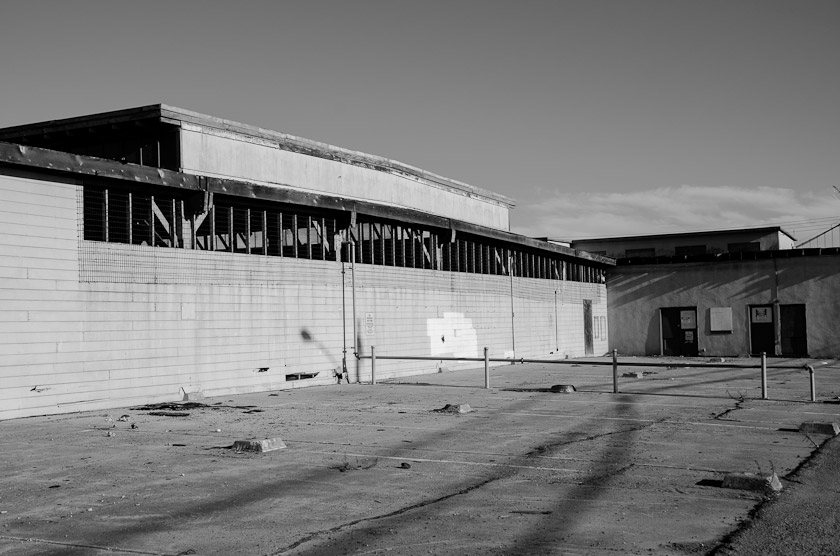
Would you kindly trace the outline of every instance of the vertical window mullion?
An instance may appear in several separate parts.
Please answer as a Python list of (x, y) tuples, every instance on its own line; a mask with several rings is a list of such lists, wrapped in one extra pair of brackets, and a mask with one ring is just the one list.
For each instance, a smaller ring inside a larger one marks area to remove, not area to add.
[(104, 238), (105, 242), (110, 242), (110, 222), (109, 218), (110, 216), (109, 189), (106, 188), (104, 191)]
[(128, 243), (129, 245), (133, 244), (133, 193), (129, 192), (128, 195)]

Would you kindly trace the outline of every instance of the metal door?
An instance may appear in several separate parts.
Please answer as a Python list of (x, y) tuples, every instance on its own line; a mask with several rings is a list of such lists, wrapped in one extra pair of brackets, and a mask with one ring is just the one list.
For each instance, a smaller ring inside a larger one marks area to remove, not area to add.
[(807, 347), (806, 306), (803, 304), (780, 305), (781, 352), (783, 356), (806, 356), (808, 352)]
[(750, 307), (750, 354), (757, 355), (763, 352), (769, 355), (775, 355), (775, 331), (772, 305), (756, 305)]

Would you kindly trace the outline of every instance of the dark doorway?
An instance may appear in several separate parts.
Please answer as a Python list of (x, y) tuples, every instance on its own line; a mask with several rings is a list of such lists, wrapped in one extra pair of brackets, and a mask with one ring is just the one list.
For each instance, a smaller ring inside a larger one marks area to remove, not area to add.
[(781, 344), (782, 356), (806, 356), (808, 351), (807, 348), (807, 333), (805, 304), (780, 305)]
[(675, 356), (697, 356), (698, 350), (696, 307), (679, 307), (675, 308), (660, 308), (662, 339), (662, 355)]
[(591, 356), (594, 354), (593, 333), (593, 325), (592, 304), (592, 300), (583, 300), (584, 320), (584, 329), (585, 351), (585, 356)]
[(753, 355), (757, 355), (763, 352), (770, 356), (775, 355), (775, 331), (772, 305), (762, 305), (758, 306), (750, 306), (750, 339), (751, 343), (750, 352)]

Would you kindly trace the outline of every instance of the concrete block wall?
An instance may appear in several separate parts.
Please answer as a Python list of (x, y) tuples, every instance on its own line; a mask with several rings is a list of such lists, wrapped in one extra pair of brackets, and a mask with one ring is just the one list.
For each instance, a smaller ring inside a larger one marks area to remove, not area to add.
[[(184, 399), (185, 394), (213, 395), (333, 384), (346, 347), (350, 380), (370, 380), (370, 361), (353, 358), (354, 344), (366, 355), (374, 344), (380, 354), (482, 357), (485, 345), (493, 356), (537, 357), (583, 356), (582, 299), (593, 299), (594, 314), (606, 314), (604, 285), (479, 275), (365, 265), (330, 262), (84, 241), (80, 240), (80, 186), (72, 181), (49, 181), (28, 174), (0, 174), (0, 354), (0, 419)], [(382, 361), (376, 371), (380, 378), (438, 370), (435, 361)], [(286, 380), (297, 373), (318, 373), (314, 378)], [(596, 353), (607, 350), (605, 339), (596, 341)], [(451, 368), (482, 365), (478, 363), (445, 364)]]

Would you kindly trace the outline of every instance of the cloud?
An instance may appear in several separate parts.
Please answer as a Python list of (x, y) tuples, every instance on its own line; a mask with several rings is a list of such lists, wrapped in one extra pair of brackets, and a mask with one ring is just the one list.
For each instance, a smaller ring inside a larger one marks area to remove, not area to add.
[(668, 233), (780, 225), (802, 241), (840, 220), (840, 199), (828, 192), (823, 193), (798, 192), (790, 188), (759, 187), (750, 189), (726, 186), (705, 186), (683, 185), (678, 187), (668, 187), (624, 193), (589, 193), (557, 194), (540, 202), (521, 205), (515, 208), (512, 218), (514, 232), (533, 237), (547, 237), (565, 239)]

